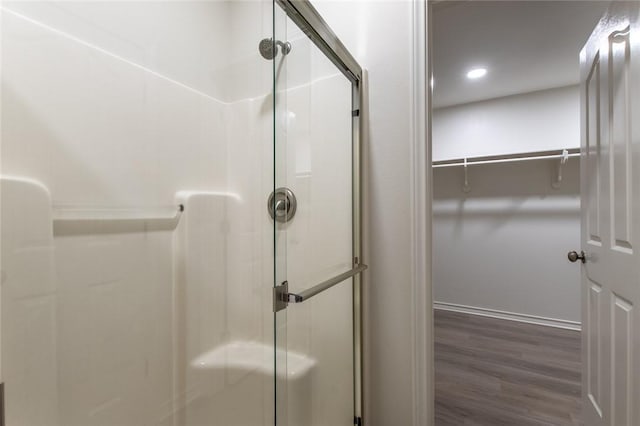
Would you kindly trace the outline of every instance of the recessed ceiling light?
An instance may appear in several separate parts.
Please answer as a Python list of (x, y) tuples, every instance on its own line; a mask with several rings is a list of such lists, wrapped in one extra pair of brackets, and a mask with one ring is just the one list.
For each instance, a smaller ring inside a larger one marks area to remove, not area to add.
[(469, 70), (466, 75), (468, 79), (477, 79), (483, 77), (487, 74), (487, 69), (485, 68), (475, 68), (470, 70)]

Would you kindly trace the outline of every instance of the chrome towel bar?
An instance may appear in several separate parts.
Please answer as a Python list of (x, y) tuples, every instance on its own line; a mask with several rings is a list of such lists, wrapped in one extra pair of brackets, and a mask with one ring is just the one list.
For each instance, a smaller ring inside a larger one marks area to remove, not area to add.
[(342, 282), (347, 279), (356, 275), (362, 272), (368, 268), (368, 266), (364, 264), (358, 264), (352, 269), (322, 282), (299, 293), (288, 293), (288, 282), (284, 281), (280, 286), (276, 286), (273, 291), (274, 297), (274, 313), (286, 308), (289, 303), (301, 303), (322, 292)]

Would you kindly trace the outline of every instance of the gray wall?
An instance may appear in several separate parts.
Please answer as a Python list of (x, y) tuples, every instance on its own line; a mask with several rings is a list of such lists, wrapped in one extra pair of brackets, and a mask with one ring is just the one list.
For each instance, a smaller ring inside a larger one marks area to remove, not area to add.
[(579, 158), (571, 158), (564, 170), (564, 179), (560, 190), (553, 189), (550, 184), (558, 161), (549, 160), (473, 166), (469, 167), (470, 193), (462, 193), (463, 169), (459, 167), (434, 169), (434, 301), (571, 321), (580, 321), (580, 268), (566, 260), (566, 253), (580, 246)]
[(435, 161), (444, 159), (548, 150), (575, 148), (580, 146), (580, 97), (579, 86), (575, 85), (493, 99), (433, 110), (433, 157)]

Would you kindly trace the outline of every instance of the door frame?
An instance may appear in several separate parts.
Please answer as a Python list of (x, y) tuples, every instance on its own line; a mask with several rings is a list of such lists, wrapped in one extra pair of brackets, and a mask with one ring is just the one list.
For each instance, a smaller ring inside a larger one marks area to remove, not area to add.
[(435, 382), (432, 277), (432, 99), (433, 86), (431, 17), (433, 5), (442, 0), (412, 0), (412, 24), (411, 93), (411, 167), (410, 171), (411, 229), (411, 287), (412, 361), (413, 381), (412, 386), (413, 404), (413, 426), (433, 426), (435, 421), (434, 386)]

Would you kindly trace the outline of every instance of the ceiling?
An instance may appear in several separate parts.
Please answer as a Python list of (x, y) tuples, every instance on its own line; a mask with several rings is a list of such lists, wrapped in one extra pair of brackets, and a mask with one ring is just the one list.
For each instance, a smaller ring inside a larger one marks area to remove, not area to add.
[[(579, 83), (578, 53), (609, 4), (605, 1), (474, 1), (443, 1), (434, 5), (433, 24), (434, 108), (443, 107)], [(465, 72), (475, 67), (485, 67), (489, 71), (485, 77), (475, 80), (468, 80)]]

